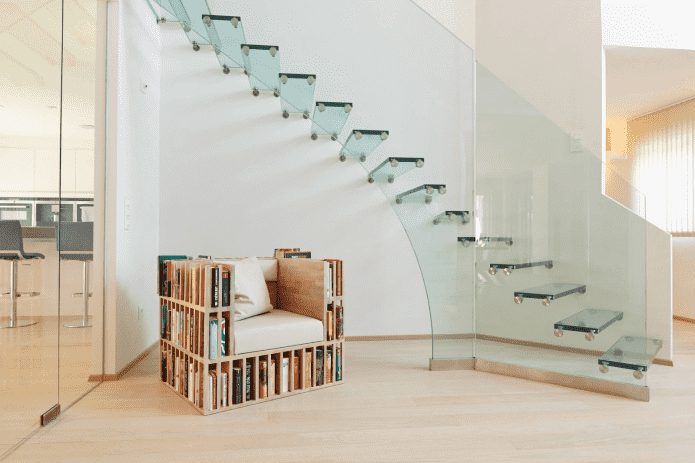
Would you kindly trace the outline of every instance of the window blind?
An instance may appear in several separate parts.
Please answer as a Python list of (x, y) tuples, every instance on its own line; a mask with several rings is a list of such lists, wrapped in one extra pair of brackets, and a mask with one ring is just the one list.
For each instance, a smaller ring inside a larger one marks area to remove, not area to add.
[(632, 182), (647, 198), (646, 217), (652, 223), (670, 232), (695, 232), (694, 155), (694, 125), (692, 118), (671, 124), (647, 133), (640, 138), (635, 145), (632, 175)]

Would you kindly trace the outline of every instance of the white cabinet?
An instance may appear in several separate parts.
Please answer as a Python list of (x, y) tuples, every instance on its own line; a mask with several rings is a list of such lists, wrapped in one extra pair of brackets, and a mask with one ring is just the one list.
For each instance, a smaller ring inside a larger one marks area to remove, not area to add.
[(58, 150), (33, 150), (0, 148), (0, 196), (12, 196), (12, 193), (34, 193), (38, 196), (58, 197), (59, 187), (62, 187), (62, 197), (69, 197), (77, 193), (94, 193), (94, 150), (63, 150), (62, 159)]
[(34, 190), (38, 193), (57, 193), (59, 188), (59, 156), (57, 151), (35, 151), (35, 158), (34, 181)]
[(74, 150), (63, 150), (62, 153), (60, 162), (61, 172), (61, 192), (63, 197), (72, 196), (76, 189), (75, 175), (76, 169), (76, 154)]
[(95, 169), (94, 154), (94, 150), (77, 150), (75, 158), (75, 187), (77, 192), (94, 192), (94, 187)]

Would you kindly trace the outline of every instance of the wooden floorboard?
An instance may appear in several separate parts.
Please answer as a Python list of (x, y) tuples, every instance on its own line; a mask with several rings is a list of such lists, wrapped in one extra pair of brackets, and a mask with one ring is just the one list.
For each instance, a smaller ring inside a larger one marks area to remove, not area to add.
[(475, 371), (427, 371), (431, 344), (426, 340), (414, 340), (349, 342), (345, 385), (215, 415), (203, 417), (157, 380), (157, 353), (142, 361), (119, 382), (104, 383), (62, 415), (57, 422), (34, 434), (6, 460), (12, 462), (191, 462), (195, 461), (276, 462), (507, 462), (520, 460), (530, 462), (695, 462), (695, 325), (675, 321), (675, 367), (653, 365), (649, 371), (652, 402), (646, 403)]

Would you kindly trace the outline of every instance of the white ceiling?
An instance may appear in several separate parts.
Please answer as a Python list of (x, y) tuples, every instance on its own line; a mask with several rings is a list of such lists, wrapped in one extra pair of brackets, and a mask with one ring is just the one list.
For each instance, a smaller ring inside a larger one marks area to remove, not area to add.
[(689, 98), (695, 98), (695, 51), (689, 50), (625, 47), (606, 47), (606, 92), (607, 118), (627, 120)]
[[(58, 137), (60, 130), (61, 41), (64, 40), (63, 87), (63, 133), (64, 137), (93, 139), (93, 131), (79, 127), (83, 124), (94, 125), (96, 8), (96, 0), (10, 0), (4, 2), (0, 1), (0, 106), (0, 146), (15, 146), (14, 141), (26, 137)], [(64, 7), (64, 32), (60, 24)]]

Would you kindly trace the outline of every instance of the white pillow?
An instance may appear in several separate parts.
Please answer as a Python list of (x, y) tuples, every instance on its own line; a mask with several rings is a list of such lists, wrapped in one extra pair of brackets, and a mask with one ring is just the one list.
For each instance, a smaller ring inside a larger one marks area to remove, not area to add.
[(261, 267), (256, 257), (250, 257), (239, 261), (231, 262), (235, 269), (235, 285), (234, 320), (237, 321), (272, 311), (273, 307), (270, 301), (268, 290)]

